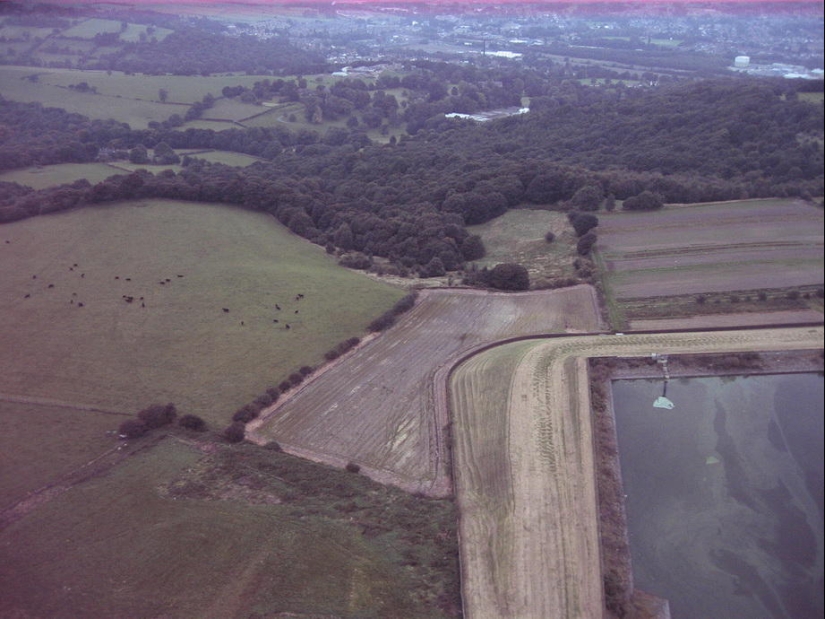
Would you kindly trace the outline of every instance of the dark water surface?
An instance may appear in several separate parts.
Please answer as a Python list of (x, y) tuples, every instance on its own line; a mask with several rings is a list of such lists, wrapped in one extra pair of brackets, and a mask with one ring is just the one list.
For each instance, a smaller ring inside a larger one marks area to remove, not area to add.
[(663, 393), (663, 380), (625, 380), (612, 383), (636, 587), (668, 599), (673, 619), (822, 619), (823, 607), (823, 378), (815, 374), (789, 374), (767, 376), (673, 379), (668, 383), (667, 396), (676, 406), (671, 410), (653, 408), (652, 402)]

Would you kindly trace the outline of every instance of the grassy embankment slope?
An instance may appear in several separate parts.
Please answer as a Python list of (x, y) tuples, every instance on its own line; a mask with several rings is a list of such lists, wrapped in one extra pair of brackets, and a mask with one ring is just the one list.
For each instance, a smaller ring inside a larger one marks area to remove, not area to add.
[(457, 367), (450, 382), (453, 416), (455, 486), (461, 514), (462, 585), (466, 618), (591, 617), (601, 615), (602, 589), (592, 432), (585, 358), (596, 356), (649, 356), (651, 352), (670, 354), (822, 349), (823, 328), (799, 328), (612, 336), (587, 336), (505, 344), (480, 353)]

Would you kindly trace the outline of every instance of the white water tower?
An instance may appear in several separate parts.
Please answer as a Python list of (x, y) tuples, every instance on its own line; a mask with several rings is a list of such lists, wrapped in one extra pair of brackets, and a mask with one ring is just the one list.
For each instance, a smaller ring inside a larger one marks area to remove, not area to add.
[(750, 56), (737, 56), (734, 60), (734, 67), (739, 69), (743, 69), (748, 68), (750, 61)]

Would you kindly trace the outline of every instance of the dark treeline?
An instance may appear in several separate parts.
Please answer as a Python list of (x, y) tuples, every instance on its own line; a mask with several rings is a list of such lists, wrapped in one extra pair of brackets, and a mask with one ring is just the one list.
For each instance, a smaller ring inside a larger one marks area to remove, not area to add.
[(249, 36), (229, 37), (219, 33), (206, 32), (201, 28), (181, 28), (161, 40), (130, 43), (121, 43), (118, 50), (87, 64), (85, 68), (112, 70), (147, 74), (208, 75), (221, 72), (244, 71), (254, 74), (293, 74), (314, 73), (326, 70), (326, 62), (322, 56), (312, 52), (298, 49), (290, 44), (286, 38), (278, 37), (262, 40)]
[(477, 238), (469, 235), (465, 226), (486, 221), (522, 204), (564, 210), (593, 210), (604, 199), (628, 200), (626, 205), (643, 210), (660, 207), (663, 202), (702, 202), (753, 197), (818, 196), (823, 192), (823, 150), (817, 139), (823, 123), (822, 107), (799, 101), (791, 83), (748, 80), (721, 80), (663, 86), (653, 90), (595, 89), (562, 83), (555, 94), (536, 98), (531, 113), (487, 123), (447, 119), (441, 114), (428, 118), (413, 136), (388, 145), (373, 145), (360, 130), (330, 129), (323, 135), (309, 131), (294, 134), (285, 129), (177, 130), (161, 127), (133, 132), (124, 124), (89, 121), (78, 115), (0, 100), (0, 167), (93, 160), (101, 149), (124, 150), (136, 147), (213, 148), (248, 153), (267, 159), (242, 170), (185, 157), (182, 172), (138, 173), (113, 177), (93, 187), (85, 182), (37, 192), (11, 186), (3, 188), (0, 220), (8, 221), (79, 205), (143, 197), (158, 197), (234, 204), (270, 213), (297, 234), (329, 248), (385, 257), (398, 266), (430, 273), (455, 270), (484, 254)]

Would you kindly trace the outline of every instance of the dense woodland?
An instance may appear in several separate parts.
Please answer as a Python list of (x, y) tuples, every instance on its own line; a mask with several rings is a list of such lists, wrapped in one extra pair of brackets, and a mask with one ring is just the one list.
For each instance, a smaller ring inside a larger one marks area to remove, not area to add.
[[(354, 252), (347, 263), (363, 268), (375, 256), (387, 258), (398, 270), (414, 270), (425, 276), (456, 270), (484, 255), (484, 248), (465, 226), (485, 222), (512, 208), (527, 207), (582, 211), (610, 208), (619, 200), (625, 209), (656, 209), (666, 202), (692, 203), (757, 197), (798, 196), (808, 199), (823, 194), (823, 107), (800, 98), (800, 90), (822, 90), (822, 82), (736, 77), (696, 80), (660, 80), (656, 86), (636, 87), (610, 80), (597, 86), (571, 78), (571, 68), (563, 63), (480, 66), (428, 60), (406, 61), (401, 72), (386, 72), (375, 80), (348, 78), (328, 86), (300, 77), (301, 73), (324, 70), (321, 60), (275, 37), (262, 42), (248, 37), (227, 37), (202, 24), (196, 29), (182, 26), (162, 40), (124, 44), (101, 67), (136, 72), (202, 74), (239, 68), (271, 75), (250, 87), (229, 85), (169, 119), (139, 130), (119, 122), (93, 120), (61, 110), (0, 99), (0, 170), (57, 163), (126, 160), (136, 163), (178, 162), (173, 149), (216, 149), (251, 154), (263, 160), (243, 170), (183, 157), (181, 172), (139, 172), (115, 176), (94, 186), (84, 181), (40, 191), (5, 183), (0, 189), (0, 223), (93, 203), (148, 197), (231, 203), (271, 213), (295, 233), (337, 252)], [(256, 103), (266, 101), (302, 103), (309, 128), (290, 130), (288, 123), (272, 128), (182, 129), (222, 97)], [(450, 112), (468, 113), (521, 105), (522, 95), (530, 98), (530, 112), (484, 123), (444, 116)], [(365, 129), (406, 130), (387, 144), (371, 143)], [(346, 127), (324, 125), (325, 120), (346, 120)], [(405, 91), (402, 104), (391, 92)], [(300, 75), (296, 78), (276, 77), (287, 72)]]

